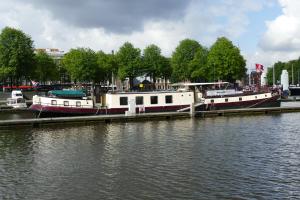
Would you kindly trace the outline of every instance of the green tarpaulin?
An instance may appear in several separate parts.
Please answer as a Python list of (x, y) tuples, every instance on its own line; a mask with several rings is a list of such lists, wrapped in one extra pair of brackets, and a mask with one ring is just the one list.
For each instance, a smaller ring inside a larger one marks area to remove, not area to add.
[(49, 91), (48, 94), (50, 96), (62, 97), (75, 98), (84, 97), (87, 95), (81, 90), (51, 90), (53, 91)]

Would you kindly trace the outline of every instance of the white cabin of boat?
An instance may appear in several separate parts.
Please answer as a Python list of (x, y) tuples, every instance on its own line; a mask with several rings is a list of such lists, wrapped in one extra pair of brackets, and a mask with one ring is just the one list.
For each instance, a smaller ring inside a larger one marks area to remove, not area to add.
[(27, 106), (27, 105), (23, 96), (22, 91), (18, 90), (13, 90), (11, 93), (11, 98), (8, 98), (7, 101), (7, 106), (9, 106), (15, 108), (26, 108)]

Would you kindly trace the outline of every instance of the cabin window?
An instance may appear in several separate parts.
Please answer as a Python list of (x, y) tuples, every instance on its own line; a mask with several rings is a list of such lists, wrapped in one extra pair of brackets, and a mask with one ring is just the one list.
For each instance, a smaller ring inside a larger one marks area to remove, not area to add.
[(128, 97), (120, 97), (120, 105), (128, 105)]
[(255, 96), (255, 99), (257, 99), (257, 96)]
[(51, 105), (57, 105), (57, 101), (55, 100), (51, 100)]
[(173, 103), (172, 96), (173, 95), (166, 95), (165, 98), (165, 103), (169, 104), (172, 103)]
[(69, 106), (69, 101), (64, 101), (64, 106)]
[(80, 101), (76, 101), (76, 107), (81, 107), (81, 102)]
[(25, 99), (19, 98), (17, 99), (17, 103), (25, 103)]
[(265, 96), (266, 97), (267, 97), (266, 93)]
[(151, 104), (158, 104), (158, 97), (156, 96), (151, 96), (150, 98)]
[(211, 99), (211, 103), (214, 103), (214, 101), (215, 100)]
[(242, 101), (242, 97), (241, 98), (240, 96), (239, 101)]
[(143, 96), (136, 96), (136, 105), (143, 105)]
[(225, 102), (228, 102), (228, 98), (225, 98)]

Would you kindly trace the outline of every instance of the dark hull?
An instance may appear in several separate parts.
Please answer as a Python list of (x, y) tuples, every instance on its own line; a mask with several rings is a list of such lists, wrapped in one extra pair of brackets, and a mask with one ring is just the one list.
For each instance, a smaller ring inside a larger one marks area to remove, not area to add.
[(278, 100), (280, 96), (278, 95), (276, 95), (272, 97), (267, 99), (260, 100), (246, 101), (236, 102), (232, 102), (213, 104), (208, 104), (199, 106), (194, 109), (197, 111), (218, 110), (232, 109), (247, 108), (251, 108), (270, 107), (280, 107), (280, 101)]
[[(47, 106), (43, 106), (36, 104), (32, 105), (31, 105), (29, 109), (34, 112), (37, 116), (42, 117), (53, 117), (74, 116), (96, 115), (117, 114), (124, 114), (126, 113), (124, 112), (128, 110), (128, 108), (114, 108), (108, 109), (102, 108), (104, 109), (92, 108), (81, 108), (63, 107)], [(166, 106), (150, 107), (146, 107), (144, 111), (142, 111), (148, 113), (155, 112), (174, 112), (181, 109), (188, 107), (190, 106), (188, 105), (176, 105), (174, 106)], [(139, 113), (139, 109), (137, 107), (136, 109), (136, 113)]]
[(289, 88), (290, 94), (290, 96), (300, 96), (300, 87), (291, 87)]

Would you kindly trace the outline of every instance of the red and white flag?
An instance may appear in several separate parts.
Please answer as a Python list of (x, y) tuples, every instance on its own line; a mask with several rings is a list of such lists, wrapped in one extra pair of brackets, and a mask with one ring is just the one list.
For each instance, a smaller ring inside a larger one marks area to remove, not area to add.
[(35, 87), (39, 86), (39, 82), (31, 80), (32, 86)]
[(258, 72), (258, 73), (263, 71), (264, 70), (264, 66), (261, 64), (255, 64), (256, 68), (256, 72)]

